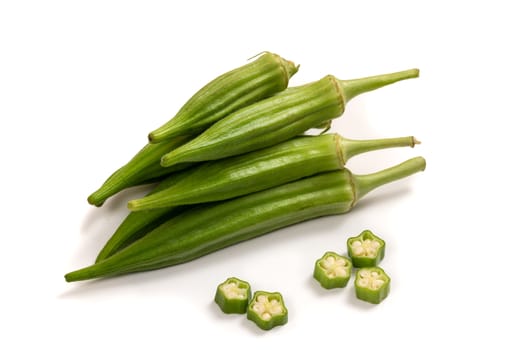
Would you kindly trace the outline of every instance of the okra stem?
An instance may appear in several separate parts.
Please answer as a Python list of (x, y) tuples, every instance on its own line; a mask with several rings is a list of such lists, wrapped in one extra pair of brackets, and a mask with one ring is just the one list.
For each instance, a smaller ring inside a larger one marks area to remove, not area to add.
[(354, 140), (341, 137), (339, 139), (339, 143), (343, 161), (345, 163), (351, 158), (359, 154), (371, 151), (384, 149), (398, 147), (414, 147), (415, 145), (420, 143), (415, 137), (411, 136), (405, 137), (364, 140)]
[(359, 200), (369, 192), (383, 185), (409, 176), (420, 171), (425, 170), (426, 162), (423, 157), (415, 157), (397, 165), (374, 173), (363, 175), (359, 175), (353, 174), (353, 180), (355, 192), (355, 201)]
[(387, 74), (379, 75), (363, 78), (348, 80), (337, 80), (341, 87), (345, 99), (345, 103), (347, 102), (359, 94), (371, 91), (399, 81), (419, 77), (419, 69), (411, 69)]

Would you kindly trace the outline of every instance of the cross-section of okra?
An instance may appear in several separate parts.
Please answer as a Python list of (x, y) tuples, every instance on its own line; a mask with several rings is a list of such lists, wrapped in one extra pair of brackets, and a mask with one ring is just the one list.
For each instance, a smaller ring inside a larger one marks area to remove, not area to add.
[(235, 277), (231, 277), (222, 283), (218, 285), (214, 299), (215, 301), (224, 313), (232, 313), (241, 314), (245, 313), (251, 296), (251, 289), (249, 283)]
[(313, 276), (321, 285), (323, 287), (327, 289), (338, 288), (342, 288), (346, 286), (351, 276), (352, 264), (350, 260), (333, 252), (326, 252), (321, 258), (316, 261)]
[(368, 267), (359, 269), (356, 274), (355, 285), (355, 289), (357, 298), (371, 303), (378, 304), (388, 296), (390, 289), (390, 278), (381, 267)]
[(288, 312), (285, 306), (283, 298), (281, 294), (277, 292), (256, 291), (247, 309), (247, 318), (255, 323), (260, 328), (264, 330), (269, 330), (274, 327), (286, 324), (288, 320)]
[(385, 242), (379, 237), (375, 235), (369, 230), (364, 230), (361, 234), (355, 237), (350, 237), (347, 241), (348, 254), (352, 261), (353, 267), (370, 267), (377, 266), (384, 257), (385, 251)]

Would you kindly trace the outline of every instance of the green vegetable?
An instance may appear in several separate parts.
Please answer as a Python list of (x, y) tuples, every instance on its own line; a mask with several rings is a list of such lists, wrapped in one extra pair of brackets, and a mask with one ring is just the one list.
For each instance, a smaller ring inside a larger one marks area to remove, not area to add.
[(170, 150), (183, 144), (191, 138), (187, 136), (182, 136), (166, 142), (157, 144), (148, 144), (141, 149), (130, 161), (118, 169), (104, 182), (100, 188), (88, 197), (88, 202), (93, 205), (100, 206), (110, 197), (127, 188), (147, 183), (154, 182), (166, 175), (185, 168), (189, 167), (189, 164), (181, 164), (177, 166), (169, 168), (161, 167), (160, 160), (163, 155)]
[(260, 55), (259, 58), (243, 66), (221, 75), (203, 87), (188, 100), (174, 117), (161, 127), (153, 131), (149, 135), (150, 142), (156, 143), (168, 140), (179, 135), (198, 134), (218, 120), (239, 109), (286, 89), (290, 78), (297, 72), (298, 68), (294, 63), (286, 60), (275, 54), (267, 52)]
[(249, 301), (251, 297), (251, 289), (249, 283), (234, 277), (230, 277), (218, 286), (216, 292), (214, 300), (224, 313), (231, 313), (242, 314), (246, 313)]
[[(181, 206), (177, 207), (172, 207), (129, 213), (101, 250), (96, 258), (96, 262), (103, 260), (142, 237), (150, 231), (178, 213), (182, 212), (188, 206)], [(189, 173), (185, 172), (179, 172), (170, 176), (158, 184), (146, 197), (170, 187), (182, 180)]]
[(425, 169), (425, 160), (420, 156), (397, 165), (372, 174), (362, 175), (354, 175), (345, 169), (320, 174), (230, 200), (206, 204), (183, 212), (154, 229), (142, 238), (108, 258), (85, 268), (66, 274), (65, 279), (70, 282), (161, 268), (186, 262), (212, 252), (284, 227), (321, 216), (347, 213), (365, 194), (382, 185), (408, 176)]
[(348, 254), (351, 258), (354, 267), (370, 267), (377, 266), (384, 257), (385, 251), (385, 241), (375, 235), (369, 230), (364, 230), (361, 234), (355, 237), (350, 237), (347, 241)]
[(273, 145), (299, 135), (312, 128), (317, 127), (341, 115), (344, 111), (346, 102), (358, 95), (401, 80), (418, 77), (420, 71), (416, 69), (354, 80), (339, 80), (330, 75), (316, 82), (288, 89), (271, 97), (241, 109), (218, 121), (196, 138), (166, 154), (161, 160), (161, 165), (167, 167), (184, 162), (197, 162), (223, 158), (244, 153)]
[(288, 311), (285, 306), (283, 298), (281, 294), (277, 292), (256, 291), (253, 298), (248, 306), (247, 313), (247, 318), (255, 323), (260, 328), (264, 330), (269, 330), (277, 326), (280, 326), (286, 324), (288, 320)]
[(364, 301), (375, 304), (378, 304), (388, 296), (390, 289), (390, 277), (386, 274), (384, 270), (379, 267), (366, 267), (358, 270), (356, 274), (355, 285), (355, 289), (357, 298)]
[(321, 258), (316, 261), (314, 271), (313, 277), (320, 283), (322, 287), (327, 289), (342, 288), (347, 285), (351, 275), (352, 264), (350, 260), (333, 252), (326, 252)]
[(231, 198), (273, 187), (321, 172), (345, 168), (345, 164), (351, 157), (369, 151), (391, 147), (408, 146), (412, 147), (418, 142), (412, 137), (406, 137), (370, 140), (352, 140), (346, 139), (336, 134), (327, 134), (318, 136), (307, 136), (297, 137), (274, 146), (233, 157), (203, 163), (186, 171), (188, 175), (172, 186), (143, 198), (133, 200), (128, 203), (128, 208), (134, 211), (222, 200)]

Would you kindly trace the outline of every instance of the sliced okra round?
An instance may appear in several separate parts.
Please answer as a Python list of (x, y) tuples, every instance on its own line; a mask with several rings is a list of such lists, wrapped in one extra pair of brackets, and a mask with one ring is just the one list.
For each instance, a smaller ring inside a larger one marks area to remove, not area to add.
[(277, 292), (256, 291), (248, 306), (247, 313), (247, 318), (255, 323), (260, 328), (264, 330), (269, 330), (277, 326), (286, 324), (288, 320), (288, 312), (285, 306), (283, 298), (281, 294)]
[(385, 241), (375, 235), (369, 230), (364, 230), (361, 234), (355, 237), (350, 237), (347, 241), (348, 254), (352, 261), (353, 267), (370, 267), (377, 266), (384, 257), (385, 251)]
[(316, 261), (314, 271), (313, 277), (320, 283), (322, 287), (327, 289), (342, 288), (346, 286), (351, 276), (352, 264), (350, 260), (333, 252), (326, 252), (321, 258)]
[(251, 289), (249, 283), (234, 277), (230, 277), (222, 283), (218, 285), (214, 299), (223, 312), (229, 314), (233, 313), (240, 314), (245, 314), (251, 295)]
[(379, 267), (366, 267), (358, 270), (356, 274), (355, 285), (355, 289), (357, 298), (364, 301), (375, 304), (378, 304), (388, 296), (390, 289), (390, 277), (386, 274), (384, 270)]

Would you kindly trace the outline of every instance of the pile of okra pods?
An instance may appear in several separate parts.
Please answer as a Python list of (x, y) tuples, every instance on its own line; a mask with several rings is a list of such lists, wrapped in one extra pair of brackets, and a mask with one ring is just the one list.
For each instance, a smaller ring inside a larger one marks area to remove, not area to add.
[[(147, 144), (126, 163), (116, 170), (88, 199), (89, 204), (100, 207), (110, 197), (127, 188), (150, 183), (156, 184), (149, 194), (126, 203), (130, 212), (99, 252), (93, 265), (65, 274), (67, 282), (99, 278), (157, 269), (186, 262), (212, 252), (290, 225), (319, 217), (349, 212), (360, 199), (375, 188), (424, 170), (425, 158), (416, 157), (372, 174), (354, 174), (344, 167), (351, 157), (365, 152), (394, 147), (412, 147), (419, 142), (413, 136), (363, 140), (348, 139), (336, 133), (326, 133), (332, 120), (343, 115), (347, 102), (358, 95), (402, 80), (419, 77), (419, 70), (415, 69), (343, 81), (331, 75), (301, 86), (288, 87), (290, 79), (298, 70), (298, 65), (273, 53), (263, 52), (245, 65), (227, 72), (212, 80), (193, 95), (172, 119), (149, 133)], [(316, 278), (325, 286), (339, 286), (348, 263), (329, 253), (317, 265)], [(257, 301), (264, 300), (284, 312), (284, 304), (275, 305), (277, 297), (260, 293), (252, 309), (264, 309)], [(379, 290), (387, 290), (388, 279), (366, 279), (373, 285), (383, 284)], [(383, 297), (363, 292), (364, 298), (373, 301)], [(316, 135), (306, 134), (311, 129), (325, 130)], [(362, 241), (360, 246), (355, 250), (371, 248)], [(369, 276), (379, 274), (381, 270), (370, 270)]]

